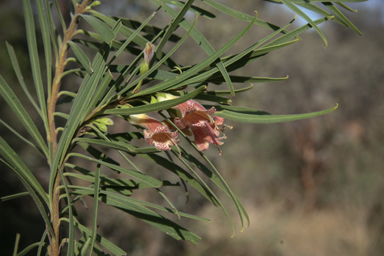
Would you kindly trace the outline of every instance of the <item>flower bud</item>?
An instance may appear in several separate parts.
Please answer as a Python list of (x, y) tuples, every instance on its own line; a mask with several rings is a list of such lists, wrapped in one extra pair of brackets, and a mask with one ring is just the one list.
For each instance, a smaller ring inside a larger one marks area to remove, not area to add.
[(147, 42), (146, 46), (144, 50), (144, 61), (141, 63), (140, 68), (140, 74), (142, 75), (149, 70), (149, 66), (150, 62), (153, 57), (155, 49), (155, 47), (151, 42)]

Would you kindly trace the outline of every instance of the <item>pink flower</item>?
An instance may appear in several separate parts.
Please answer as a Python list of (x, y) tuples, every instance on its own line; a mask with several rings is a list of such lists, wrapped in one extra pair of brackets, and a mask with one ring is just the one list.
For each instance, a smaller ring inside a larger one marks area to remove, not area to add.
[(225, 136), (220, 137), (220, 130), (218, 126), (224, 124), (224, 118), (212, 115), (216, 112), (216, 109), (213, 107), (207, 110), (202, 105), (192, 99), (187, 101), (172, 108), (180, 110), (181, 114), (181, 118), (177, 117), (174, 120), (175, 125), (181, 129), (190, 128), (194, 135), (195, 141), (194, 141), (198, 148), (198, 149), (202, 151), (208, 149), (210, 143), (218, 146), (223, 144), (222, 140)]
[(162, 150), (170, 150), (171, 146), (175, 146), (179, 141), (177, 138), (178, 131), (171, 132), (168, 127), (161, 122), (144, 114), (140, 114), (136, 115), (131, 115), (129, 118), (129, 122), (134, 125), (138, 125), (146, 129), (144, 131), (144, 136), (146, 141), (150, 145), (154, 144), (157, 149)]

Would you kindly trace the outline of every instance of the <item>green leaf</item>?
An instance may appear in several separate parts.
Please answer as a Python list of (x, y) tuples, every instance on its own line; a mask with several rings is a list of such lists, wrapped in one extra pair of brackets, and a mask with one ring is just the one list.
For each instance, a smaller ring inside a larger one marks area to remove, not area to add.
[(66, 23), (65, 23), (63, 15), (62, 15), (60, 7), (57, 0), (52, 1), (54, 2), (58, 16), (59, 16), (60, 23), (63, 30), (63, 35), (67, 29), (66, 27)]
[[(161, 64), (162, 64), (177, 50), (189, 35), (196, 23), (197, 19), (196, 17), (195, 21), (192, 26), (178, 43), (161, 59), (146, 72), (143, 74), (141, 74), (141, 76), (128, 86), (127, 86), (117, 94), (119, 96), (126, 92), (127, 90), (131, 88), (135, 85), (137, 84), (137, 86), (134, 90), (133, 88), (133, 92), (130, 97), (132, 97), (132, 95), (137, 95), (136, 91), (137, 89), (136, 88), (140, 89), (140, 85), (139, 83), (155, 70), (159, 68)], [(159, 51), (158, 50), (157, 48), (155, 54)], [(131, 74), (131, 77), (127, 80), (129, 81), (132, 76)], [(137, 71), (132, 72), (135, 74), (136, 72)]]
[(93, 230), (91, 237), (92, 237), (91, 247), (90, 256), (92, 256), (92, 250), (94, 246), (96, 238), (97, 225), (98, 207), (99, 196), (100, 184), (100, 164), (98, 164), (96, 169), (96, 173), (95, 178), (93, 196), (94, 198), (93, 215), (92, 231)]
[(90, 61), (86, 55), (78, 45), (71, 41), (68, 41), (68, 43), (76, 56), (81, 65), (82, 65), (89, 74), (92, 74), (93, 72)]
[[(96, 241), (106, 248), (107, 249), (114, 255), (126, 255), (126, 252), (108, 240), (98, 234), (96, 234)], [(91, 230), (84, 226), (79, 223), (80, 222), (75, 221), (74, 225), (82, 232), (86, 233), (89, 236), (93, 235), (92, 234), (92, 230)], [(65, 218), (60, 219), (68, 222), (69, 220)]]
[[(265, 46), (274, 46), (285, 43), (286, 42), (291, 39), (313, 27), (312, 26), (311, 24), (307, 24), (295, 29), (288, 33), (284, 35), (283, 35), (276, 39), (266, 44)], [(333, 16), (329, 17), (325, 17), (314, 21), (315, 24), (318, 25), (324, 22), (333, 18)]]
[(173, 19), (169, 25), (165, 33), (162, 37), (161, 40), (157, 46), (155, 52), (156, 57), (157, 55), (157, 59), (161, 59), (163, 56), (162, 50), (165, 45), (170, 37), (179, 25), (179, 24), (190, 7), (193, 4), (194, 0), (189, 0), (184, 4), (182, 4), (182, 8), (179, 12)]
[(302, 114), (286, 115), (275, 115), (255, 114), (243, 113), (235, 111), (223, 110), (224, 111), (215, 112), (215, 115), (231, 120), (239, 122), (254, 123), (275, 123), (293, 121), (305, 119), (326, 114), (327, 113), (331, 112), (339, 106), (337, 105), (334, 107), (326, 110), (315, 112)]
[(63, 182), (63, 186), (65, 191), (66, 199), (67, 197), (69, 224), (69, 234), (68, 241), (67, 256), (71, 256), (74, 255), (74, 241), (75, 243), (74, 236), (74, 227), (73, 229), (74, 222), (74, 218), (72, 208), (71, 200), (69, 191), (62, 171), (61, 168), (58, 168), (59, 173), (61, 177), (61, 181)]
[(79, 143), (79, 147), (80, 146), (84, 149), (92, 156), (95, 158), (99, 159), (103, 154), (104, 156), (104, 161), (110, 163), (110, 164), (119, 165), (119, 163), (111, 158), (112, 157), (109, 157), (104, 153), (86, 143)]
[[(249, 217), (244, 207), (238, 198), (234, 195), (216, 169), (212, 164), (204, 155), (201, 151), (198, 151), (201, 156), (206, 160), (211, 167), (214, 172), (210, 170), (203, 164), (192, 155), (189, 153), (184, 149), (182, 149), (182, 153), (181, 151), (183, 157), (194, 165), (201, 171), (212, 181), (223, 191), (231, 198), (233, 199), (238, 210), (242, 224), (244, 230), (243, 218), (242, 220), (242, 213), (246, 217), (249, 227), (250, 221)], [(234, 233), (234, 227), (231, 219), (224, 207), (221, 204), (221, 206), (223, 210), (227, 216), (230, 222)], [(194, 172), (195, 176), (199, 176), (195, 173)]]
[(18, 232), (16, 235), (16, 239), (14, 247), (13, 256), (17, 256), (18, 247), (20, 239), (20, 235)]
[[(88, 11), (93, 14), (93, 16), (97, 17), (102, 20), (107, 24), (112, 26), (115, 22), (116, 21), (112, 18), (106, 16), (93, 10)], [(140, 35), (136, 35), (133, 39), (132, 41), (140, 46), (144, 48), (148, 40), (143, 37)], [(122, 26), (118, 33), (120, 33), (126, 37), (128, 38), (134, 33), (132, 30), (125, 26)], [(169, 59), (164, 63), (164, 64), (172, 68), (177, 65), (173, 60)], [(142, 53), (142, 51), (139, 52)]]
[(151, 161), (155, 163), (160, 166), (161, 166), (175, 174), (195, 189), (215, 206), (222, 206), (222, 205), (216, 195), (212, 192), (208, 186), (202, 183), (195, 178), (180, 166), (172, 162), (165, 158), (155, 154), (149, 154), (147, 155), (139, 155), (143, 158)]
[[(229, 72), (240, 68), (250, 63), (256, 59), (270, 52), (287, 46), (297, 42), (297, 40), (277, 45), (269, 46), (266, 45), (259, 49), (255, 50), (256, 44), (250, 47), (246, 50), (234, 56), (226, 57), (222, 59), (224, 61), (224, 65)], [(211, 69), (187, 80), (180, 84), (183, 85), (194, 83), (201, 81), (205, 81), (207, 78), (211, 77), (218, 72), (218, 68), (211, 68)]]
[[(136, 30), (138, 30), (139, 27), (143, 25), (143, 23), (138, 21), (133, 20), (120, 17), (112, 17), (116, 20), (120, 19), (122, 21), (123, 25), (129, 28)], [(152, 37), (158, 35), (163, 30), (158, 27), (146, 24), (145, 24), (143, 28), (142, 27), (142, 32), (144, 32), (152, 36), (151, 38), (152, 40)], [(169, 41), (174, 42), (178, 42), (181, 38), (181, 37), (175, 34), (173, 34), (169, 39)], [(148, 38), (148, 36), (145, 37)]]
[(32, 9), (31, 4), (29, 0), (23, 0), (24, 13), (25, 17), (25, 23), (28, 45), (29, 54), (32, 71), (33, 78), (38, 99), (39, 103), (44, 124), (47, 132), (48, 130), (48, 124), (47, 117), (46, 104), (44, 92), (39, 60), (39, 54), (38, 52), (35, 31), (35, 26), (34, 22)]
[[(216, 16), (212, 13), (208, 11), (194, 5), (193, 4), (190, 8), (189, 6), (189, 11), (196, 13), (203, 17), (205, 17), (211, 19), (215, 18)], [(185, 3), (181, 1), (176, 0), (164, 0), (164, 2), (170, 4), (170, 5), (174, 5), (179, 7), (183, 7)]]
[(94, 16), (81, 14), (80, 16), (84, 18), (97, 32), (103, 39), (108, 45), (110, 43), (115, 39), (116, 35), (104, 22)]
[(29, 145), (43, 155), (44, 155), (44, 152), (34, 144), (30, 141), (28, 140), (16, 131), (2, 120), (0, 118), (0, 123), (2, 124), (18, 137), (23, 141)]
[[(310, 3), (297, 3), (297, 5), (307, 9), (324, 16), (332, 16), (332, 14), (324, 10), (318, 6), (314, 4)], [(345, 26), (346, 24), (339, 19), (338, 17), (334, 17), (333, 20), (338, 23)]]
[(30, 93), (26, 85), (22, 74), (21, 71), (16, 55), (12, 46), (6, 42), (6, 46), (10, 57), (13, 68), (20, 84), (24, 92), (28, 98), (31, 103), (42, 118), (43, 118), (43, 114)]
[(48, 25), (48, 19), (46, 13), (46, 7), (43, 2), (43, 0), (37, 0), (36, 3), (41, 31), (43, 40), (44, 49), (45, 63), (46, 61), (47, 89), (47, 90), (49, 96), (51, 92), (52, 78), (52, 55), (51, 46), (50, 33)]
[(227, 98), (214, 95), (212, 95), (205, 93), (203, 93), (198, 95), (193, 99), (209, 101), (214, 102), (216, 102), (220, 104), (228, 105), (232, 103), (232, 101), (231, 100)]
[(158, 153), (162, 151), (154, 147), (135, 148), (134, 146), (121, 142), (111, 142), (100, 139), (80, 138), (78, 138), (74, 140), (74, 142), (85, 143), (93, 144), (111, 149), (121, 150), (128, 153), (133, 155), (137, 154), (141, 154)]
[(246, 107), (238, 106), (215, 106), (216, 110), (219, 111), (225, 110), (232, 111), (238, 113), (250, 114), (259, 115), (271, 115), (270, 113), (260, 110)]
[(11, 166), (12, 170), (25, 180), (26, 184), (30, 185), (39, 195), (46, 203), (48, 203), (48, 199), (47, 195), (42, 187), (35, 177), (22, 160), (16, 153), (7, 143), (1, 136), (0, 139), (0, 153), (9, 165)]
[[(148, 94), (169, 88), (175, 88), (181, 86), (180, 82), (181, 82), (195, 75), (199, 71), (206, 67), (227, 51), (233, 45), (247, 32), (252, 25), (251, 23), (236, 36), (221, 48), (217, 51), (204, 60), (187, 71), (181, 74), (177, 77), (163, 82), (135, 94), (135, 96), (144, 95)], [(193, 35), (193, 29), (190, 36), (194, 36)]]
[[(190, 31), (191, 36), (204, 50), (210, 56), (214, 55), (215, 51), (213, 48), (201, 33), (196, 29), (185, 19), (180, 21), (178, 24), (180, 24), (185, 30)], [(226, 80), (228, 86), (234, 97), (233, 86), (229, 78), (228, 74), (223, 65), (220, 59), (216, 59), (220, 56), (219, 54), (216, 58), (212, 59), (211, 63), (212, 62), (216, 61), (215, 62), (218, 68)], [(177, 19), (177, 17), (179, 17), (174, 10), (170, 7), (166, 5), (164, 5), (158, 0), (150, 0), (155, 3), (167, 12), (173, 19)], [(188, 1), (186, 5), (190, 2)]]
[(355, 10), (344, 4), (344, 3), (339, 2), (337, 3), (336, 4), (349, 11), (356, 13), (358, 11), (356, 10)]
[[(226, 95), (230, 94), (230, 91), (226, 90), (216, 90), (214, 91), (203, 91), (201, 94), (213, 95), (218, 96)], [(253, 88), (253, 85), (243, 88), (235, 90), (236, 93), (244, 92), (249, 90)]]
[(46, 247), (45, 242), (44, 242), (47, 236), (47, 231), (46, 229), (43, 233), (43, 234), (40, 240), (38, 249), (37, 254), (37, 256), (41, 256), (42, 248), (45, 247)]
[(126, 49), (126, 48), (131, 42), (147, 24), (155, 15), (157, 11), (156, 11), (151, 15), (136, 29), (134, 33), (130, 35), (120, 47), (114, 55), (112, 59), (108, 62), (111, 63), (112, 63), (113, 60), (119, 56), (122, 51)]
[(281, 0), (282, 4), (283, 3), (289, 8), (300, 16), (308, 22), (318, 33), (325, 43), (325, 44), (327, 48), (328, 44), (324, 34), (323, 33), (312, 19), (300, 9), (289, 0)]
[(323, 3), (326, 7), (330, 9), (341, 21), (345, 23), (345, 25), (349, 26), (351, 28), (360, 35), (362, 35), (362, 33), (346, 18), (344, 14), (337, 9), (337, 7), (330, 2), (326, 2), (324, 3)]
[(0, 201), (5, 202), (3, 201), (11, 200), (16, 198), (23, 197), (29, 195), (29, 192), (23, 192), (19, 193), (11, 195), (0, 197)]
[(123, 201), (121, 200), (121, 196), (117, 195), (103, 193), (100, 195), (101, 201), (107, 204), (117, 208), (134, 216), (151, 225), (155, 227), (177, 240), (184, 240), (189, 241), (194, 244), (197, 244), (200, 239), (199, 237), (170, 220), (149, 209), (138, 204), (133, 202)]
[(95, 94), (91, 100), (88, 108), (86, 113), (89, 115), (94, 107), (98, 104), (96, 103), (101, 100), (106, 89), (110, 84), (113, 78), (113, 75), (108, 71), (105, 75), (95, 93)]
[[(29, 170), (20, 170), (20, 166), (22, 168), (26, 167), (23, 162), (19, 159), (20, 163), (16, 163), (15, 164), (13, 160), (17, 157), (9, 157), (3, 153), (3, 146), (7, 146), (4, 142), (0, 136), (0, 154), (2, 154), (8, 162), (7, 162), (0, 158), (0, 161), (4, 163), (12, 170), (17, 174), (20, 180), (34, 201), (36, 206), (38, 209), (45, 223), (47, 228), (51, 233), (54, 238), (53, 229), (49, 218), (45, 210), (45, 208), (40, 199), (41, 196), (44, 200), (48, 201), (47, 196), (44, 192), (45, 191), (41, 192), (42, 189), (39, 183), (35, 184), (37, 182), (34, 177), (30, 175)], [(9, 154), (14, 153), (12, 154), (16, 155), (14, 151), (9, 147)], [(40, 197), (35, 193), (36, 190), (39, 193)]]
[[(257, 83), (276, 82), (285, 80), (289, 77), (276, 78), (262, 77), (255, 77), (237, 76), (230, 76), (230, 80), (231, 79), (233, 83)], [(210, 79), (207, 81), (214, 83), (220, 83), (224, 82), (224, 79), (221, 77), (217, 77)]]
[(35, 242), (37, 243), (34, 243), (30, 245), (25, 248), (20, 252), (16, 255), (19, 256), (23, 256), (25, 255), (30, 251), (36, 247), (38, 247), (40, 244), (40, 242)]
[(153, 187), (160, 187), (162, 184), (162, 182), (148, 175), (132, 170), (115, 165), (109, 163), (104, 161), (99, 160), (83, 155), (76, 153), (70, 153), (69, 156), (71, 156), (83, 158), (103, 165), (108, 167), (113, 170), (115, 170), (121, 172), (138, 179), (148, 184)]
[[(55, 55), (55, 59), (57, 60), (59, 59), (58, 48), (58, 41), (62, 41), (57, 39), (61, 38), (60, 37), (59, 32), (57, 31), (53, 17), (51, 8), (46, 8), (48, 23), (50, 31), (50, 36), (52, 43), (53, 48)], [(49, 7), (51, 6), (49, 2), (49, 0), (45, 0), (45, 6)], [(51, 93), (51, 91), (49, 87), (48, 94), (49, 96)]]
[[(254, 17), (241, 12), (235, 10), (224, 5), (214, 1), (215, 0), (201, 0), (204, 2), (214, 8), (226, 14), (236, 18), (243, 21), (249, 22), (253, 22)], [(268, 22), (258, 19), (257, 18), (254, 22), (257, 25), (274, 30), (278, 30), (281, 28), (277, 26)], [(282, 32), (288, 32), (284, 30), (283, 30)]]

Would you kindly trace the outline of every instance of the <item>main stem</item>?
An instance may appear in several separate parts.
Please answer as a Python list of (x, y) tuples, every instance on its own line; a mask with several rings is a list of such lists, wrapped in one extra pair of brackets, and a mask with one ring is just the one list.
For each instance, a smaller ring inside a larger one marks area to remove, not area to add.
[[(72, 40), (72, 39), (75, 34), (79, 20), (79, 15), (85, 12), (87, 7), (92, 0), (84, 0), (81, 4), (76, 6), (76, 11), (67, 30), (65, 32), (63, 41), (59, 51), (59, 58), (56, 65), (55, 74), (52, 85), (51, 95), (49, 95), (47, 103), (47, 108), (49, 132), (47, 136), (47, 141), (52, 147), (53, 156), (56, 154), (57, 144), (57, 138), (55, 121), (54, 116), (55, 111), (60, 89), (62, 74), (63, 74), (67, 59), (68, 41)], [(51, 172), (55, 172), (55, 179), (52, 198), (51, 220), (53, 225), (54, 235), (49, 233), (50, 247), (50, 256), (60, 256), (60, 210), (59, 201), (60, 191), (58, 190), (61, 180), (60, 175), (58, 175), (57, 168), (56, 166), (51, 166)]]

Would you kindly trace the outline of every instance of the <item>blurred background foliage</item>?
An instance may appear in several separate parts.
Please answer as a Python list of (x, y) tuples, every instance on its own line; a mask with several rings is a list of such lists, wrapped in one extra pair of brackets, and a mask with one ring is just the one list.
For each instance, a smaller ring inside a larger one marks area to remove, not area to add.
[[(362, 38), (351, 30), (333, 22), (320, 25), (330, 45), (324, 50), (324, 44), (315, 31), (309, 31), (302, 35), (302, 41), (268, 55), (260, 62), (255, 62), (234, 74), (271, 77), (283, 77), (289, 75), (289, 79), (279, 83), (257, 84), (251, 93), (238, 94), (232, 99), (236, 106), (245, 101), (247, 106), (267, 111), (274, 114), (287, 114), (311, 112), (329, 108), (338, 103), (339, 107), (335, 112), (311, 119), (281, 124), (241, 124), (228, 121), (235, 128), (227, 132), (228, 138), (222, 147), (223, 157), (213, 147), (207, 153), (234, 191), (243, 202), (251, 218), (251, 226), (241, 233), (237, 232), (234, 238), (230, 238), (231, 230), (224, 214), (191, 191), (190, 200), (186, 205), (184, 192), (172, 200), (189, 213), (212, 218), (212, 223), (183, 220), (185, 226), (203, 238), (197, 246), (171, 239), (161, 232), (133, 218), (100, 205), (99, 216), (99, 232), (109, 238), (132, 256), (191, 255), (286, 255), (291, 256), (316, 255), (384, 255), (384, 145), (384, 83), (384, 26), (382, 8), (368, 8), (379, 1), (350, 5), (360, 11), (356, 14), (351, 13), (347, 16), (363, 33)], [(22, 233), (20, 248), (38, 241), (45, 226), (30, 198), (21, 198), (16, 201), (8, 201), (0, 204), (0, 255), (11, 255), (16, 233)], [(31, 81), (23, 17), (19, 1), (1, 0), (0, 5), (0, 72), (17, 93), (20, 88), (10, 64), (3, 40), (10, 42), (14, 47), (27, 81)], [(245, 25), (223, 14), (219, 14), (208, 26), (201, 17), (196, 25), (216, 50)], [(293, 13), (284, 9), (277, 11), (275, 4), (262, 1), (237, 1), (223, 0), (222, 3), (250, 15), (257, 9), (260, 18), (278, 25), (283, 25), (293, 18)], [(106, 14), (125, 17), (142, 21), (157, 8), (148, 1), (129, 1), (109, 0), (102, 3), (98, 10)], [(195, 63), (204, 58), (204, 53), (198, 52), (194, 40), (189, 40), (173, 57), (182, 64)], [(14, 174), (3, 170), (0, 182), (0, 196), (25, 191)], [(246, 37), (242, 38), (231, 50), (234, 54), (270, 32), (254, 25)], [(39, 159), (26, 158), (41, 183), (48, 177), (48, 170), (43, 168)], [(160, 27), (169, 23), (169, 16), (160, 12), (153, 18), (153, 23)], [(11, 125), (13, 118), (4, 102), (0, 99), (2, 117)], [(19, 147), (15, 151), (26, 156), (30, 155), (29, 148)], [(140, 194), (141, 199), (151, 198), (154, 194), (149, 191)], [(115, 131), (126, 131), (116, 119)], [(7, 138), (8, 130), (0, 126), (1, 136)], [(63, 86), (74, 86), (75, 81), (66, 79)], [(154, 167), (146, 163), (140, 163), (143, 170)], [(78, 211), (90, 211), (84, 206), (77, 204)], [(67, 1), (59, 1), (63, 9), (68, 8)], [(187, 19), (194, 19), (193, 14), (187, 14)], [(91, 210), (91, 200), (85, 202)]]

